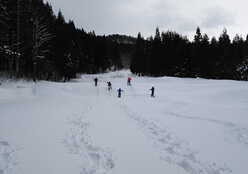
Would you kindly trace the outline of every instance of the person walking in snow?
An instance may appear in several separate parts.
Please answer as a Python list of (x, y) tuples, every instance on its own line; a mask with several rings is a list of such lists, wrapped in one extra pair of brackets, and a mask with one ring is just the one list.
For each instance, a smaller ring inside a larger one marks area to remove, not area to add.
[(121, 98), (121, 92), (125, 92), (120, 88), (117, 90), (118, 94), (118, 98)]
[(108, 86), (108, 90), (111, 90), (112, 89), (112, 85), (111, 82), (107, 82)]
[(129, 77), (127, 81), (127, 85), (130, 85), (131, 87), (131, 78)]
[(153, 87), (149, 90), (151, 90), (151, 97), (154, 97), (155, 88)]
[(97, 76), (94, 80), (95, 82), (95, 86), (97, 86), (98, 79)]

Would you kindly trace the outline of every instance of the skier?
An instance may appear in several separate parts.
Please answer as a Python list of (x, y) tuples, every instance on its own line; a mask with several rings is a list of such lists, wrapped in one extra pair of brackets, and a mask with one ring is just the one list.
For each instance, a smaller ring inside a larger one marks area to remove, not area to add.
[(120, 88), (117, 90), (118, 94), (118, 98), (121, 98), (121, 92), (125, 92)]
[(127, 85), (130, 85), (131, 87), (131, 78), (129, 77), (127, 81)]
[(97, 86), (98, 79), (97, 76), (94, 80), (95, 82), (95, 86)]
[(107, 82), (108, 86), (108, 90), (112, 89), (112, 85), (111, 82)]
[(154, 93), (155, 89), (153, 86), (150, 90), (151, 90), (151, 97), (154, 97)]

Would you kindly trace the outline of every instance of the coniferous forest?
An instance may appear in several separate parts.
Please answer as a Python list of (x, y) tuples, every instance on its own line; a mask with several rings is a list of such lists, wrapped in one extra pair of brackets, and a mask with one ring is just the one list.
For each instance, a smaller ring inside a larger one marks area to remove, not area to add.
[(76, 28), (73, 21), (66, 22), (60, 10), (56, 17), (53, 13), (52, 6), (42, 0), (0, 0), (0, 72), (7, 72), (11, 75), (19, 78), (24, 77), (32, 78), (35, 82), (40, 79), (59, 81), (62, 80), (66, 81), (73, 77), (78, 73), (95, 73), (106, 70), (110, 68), (117, 69), (123, 68), (120, 57), (119, 46), (116, 41), (109, 40), (104, 36), (96, 36), (94, 32), (95, 31), (87, 33), (82, 29)]
[(201, 77), (201, 78), (222, 79), (248, 80), (248, 35), (244, 40), (241, 36), (237, 35), (231, 40), (225, 28), (222, 33), (218, 38), (214, 37), (210, 39), (206, 34), (201, 34), (200, 26), (196, 28), (196, 32), (193, 41), (189, 41), (186, 36), (183, 36), (174, 31), (160, 32), (158, 27), (155, 31), (155, 36), (146, 39), (145, 40), (139, 32), (136, 38), (129, 36), (114, 35), (106, 36), (97, 36), (93, 31), (88, 33), (81, 29), (76, 28), (73, 21), (66, 22), (60, 10), (56, 16), (53, 12), (52, 7), (49, 3), (44, 3), (43, 0), (0, 0), (0, 73), (7, 72), (12, 78), (22, 78), (26, 77), (31, 78), (35, 81), (42, 79), (56, 81), (67, 81), (76, 76), (77, 73), (94, 73), (103, 72), (110, 69), (116, 70), (124, 67), (130, 68), (133, 73), (140, 75), (154, 76)]
[(218, 39), (214, 37), (210, 40), (206, 33), (202, 35), (199, 27), (197, 27), (196, 32), (194, 36), (194, 40), (191, 42), (186, 38), (175, 32), (171, 31), (163, 32), (160, 34), (159, 28), (156, 29), (155, 36), (145, 40), (140, 33), (138, 35), (134, 53), (132, 57), (131, 68), (132, 72), (140, 75), (163, 76), (192, 77), (198, 77), (210, 79), (225, 79), (244, 80), (248, 80), (248, 35), (245, 41), (241, 36), (237, 35), (231, 40), (224, 27), (223, 32)]

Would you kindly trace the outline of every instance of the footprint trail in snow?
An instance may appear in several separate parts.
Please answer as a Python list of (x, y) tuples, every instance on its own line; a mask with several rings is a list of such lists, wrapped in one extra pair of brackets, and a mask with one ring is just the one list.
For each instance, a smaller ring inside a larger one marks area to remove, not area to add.
[(160, 155), (160, 159), (170, 163), (175, 164), (179, 166), (184, 169), (187, 173), (194, 174), (218, 174), (222, 172), (228, 173), (232, 173), (232, 169), (224, 164), (212, 163), (207, 161), (203, 159), (198, 158), (197, 150), (193, 149), (188, 146), (186, 141), (177, 137), (168, 127), (162, 127), (159, 123), (154, 120), (148, 120), (143, 117), (136, 114), (126, 105), (122, 103), (117, 103), (131, 120), (138, 125), (140, 131), (144, 133), (148, 138), (152, 140), (152, 144), (158, 151)]
[(110, 149), (104, 149), (93, 144), (92, 143), (91, 138), (87, 133), (88, 128), (91, 126), (89, 123), (84, 122), (83, 118), (85, 113), (91, 110), (91, 106), (89, 104), (85, 103), (82, 105), (84, 106), (83, 110), (78, 112), (78, 113), (71, 115), (68, 121), (71, 126), (70, 130), (67, 134), (63, 143), (68, 147), (69, 153), (73, 154), (77, 154), (81, 156), (82, 158), (82, 164), (80, 167), (80, 173), (83, 174), (98, 174), (111, 173), (115, 168), (115, 164), (113, 158), (112, 153)]
[(17, 163), (12, 156), (12, 154), (14, 151), (12, 147), (11, 146), (8, 141), (5, 141), (0, 138), (0, 174), (4, 174), (11, 170)]

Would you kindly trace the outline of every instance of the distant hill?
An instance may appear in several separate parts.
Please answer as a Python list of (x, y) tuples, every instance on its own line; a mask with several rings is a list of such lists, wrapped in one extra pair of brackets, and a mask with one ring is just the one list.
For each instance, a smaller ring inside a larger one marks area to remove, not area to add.
[(106, 38), (109, 40), (116, 41), (120, 44), (135, 44), (136, 42), (136, 38), (131, 36), (122, 35), (116, 34), (112, 34), (114, 35), (108, 35)]
[(120, 56), (122, 61), (122, 66), (123, 64), (124, 68), (130, 68), (131, 58), (132, 54), (134, 51), (136, 42), (136, 38), (131, 36), (121, 35), (117, 34), (113, 34), (106, 37), (109, 40), (113, 41), (117, 41), (117, 42), (119, 45)]

